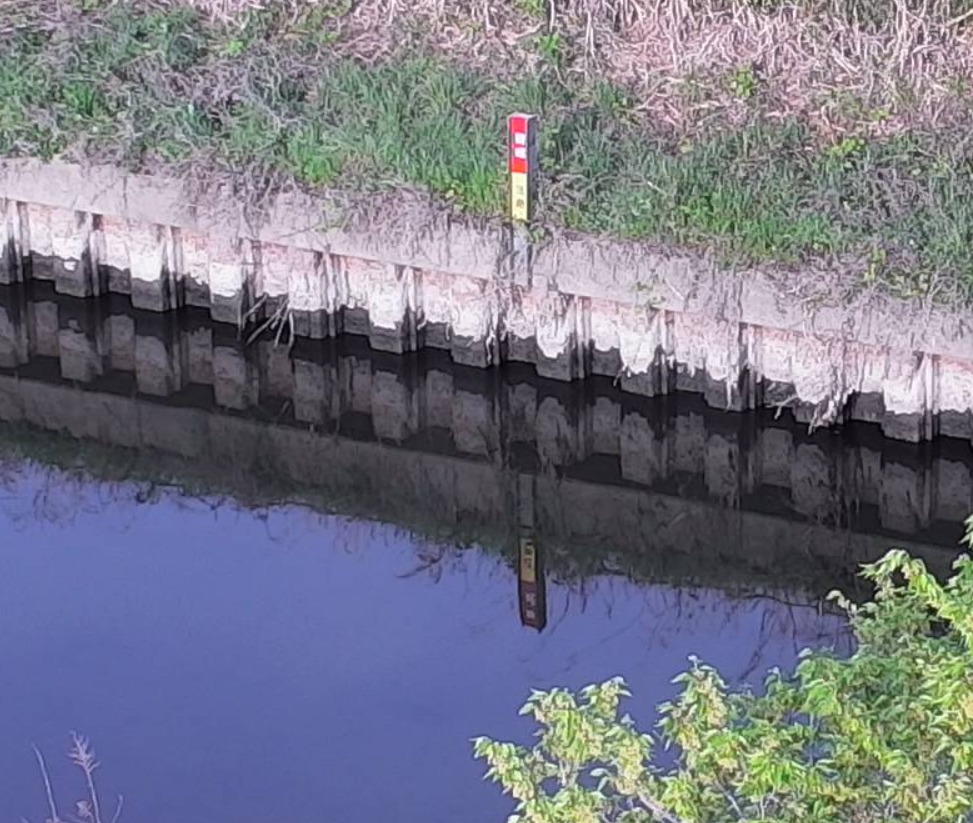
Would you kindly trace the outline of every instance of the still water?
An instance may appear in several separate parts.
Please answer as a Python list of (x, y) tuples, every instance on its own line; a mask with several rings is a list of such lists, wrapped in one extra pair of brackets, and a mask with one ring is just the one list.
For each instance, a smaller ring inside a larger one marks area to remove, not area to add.
[[(470, 739), (481, 734), (529, 743), (533, 728), (516, 713), (531, 688), (575, 687), (623, 674), (636, 693), (628, 708), (645, 729), (692, 654), (718, 667), (730, 682), (758, 685), (769, 666), (790, 667), (805, 646), (850, 647), (843, 622), (819, 606), (827, 589), (853, 585), (856, 567), (896, 543), (912, 550), (939, 572), (949, 567), (973, 496), (973, 461), (968, 444), (940, 442), (921, 447), (885, 443), (866, 427), (812, 435), (778, 416), (711, 415), (692, 398), (632, 399), (607, 386), (563, 387), (517, 372), (473, 374), (431, 357), (388, 358), (348, 340), (289, 350), (266, 341), (245, 345), (234, 333), (191, 318), (145, 317), (116, 300), (81, 303), (32, 290), (0, 290), (0, 820), (44, 820), (47, 810), (32, 745), (44, 751), (63, 807), (81, 795), (81, 783), (64, 756), (72, 730), (89, 736), (98, 754), (103, 795), (125, 797), (122, 821), (366, 821), (499, 823), (512, 808), (472, 757)], [(521, 570), (532, 545), (540, 562), (534, 583)]]
[(470, 756), (470, 738), (480, 733), (522, 739), (532, 730), (515, 713), (530, 688), (579, 685), (623, 673), (634, 687), (633, 715), (649, 724), (652, 705), (672, 694), (668, 681), (697, 653), (735, 680), (755, 680), (769, 665), (790, 665), (800, 647), (837, 641), (839, 622), (812, 609), (765, 599), (734, 599), (710, 589), (688, 591), (603, 578), (579, 586), (549, 586), (549, 627), (539, 633), (520, 624), (514, 571), (476, 550), (446, 551), (439, 565), (419, 570), (440, 552), (391, 527), (283, 507), (254, 512), (227, 502), (192, 500), (170, 491), (145, 504), (136, 488), (79, 481), (22, 465), (4, 491), (0, 529), (3, 618), (0, 624), (0, 701), (4, 718), (0, 749), (5, 818), (43, 819), (42, 790), (30, 747), (34, 742), (49, 755), (57, 784), (68, 794), (80, 786), (58, 755), (72, 729), (90, 736), (101, 759), (104, 791), (126, 795), (126, 819), (145, 821), (337, 820), (502, 821), (510, 809)]

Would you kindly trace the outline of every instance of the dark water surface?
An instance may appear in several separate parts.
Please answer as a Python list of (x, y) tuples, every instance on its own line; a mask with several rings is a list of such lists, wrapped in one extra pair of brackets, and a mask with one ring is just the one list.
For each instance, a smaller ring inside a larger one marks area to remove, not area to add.
[[(549, 591), (551, 623), (542, 634), (520, 626), (514, 573), (496, 559), (471, 550), (446, 559), (439, 577), (415, 570), (421, 545), (394, 527), (323, 516), (287, 507), (254, 514), (229, 503), (189, 501), (174, 492), (140, 504), (132, 487), (70, 482), (62, 476), (25, 468), (4, 495), (0, 530), (3, 618), (0, 624), (0, 702), (4, 717), (0, 756), (7, 819), (41, 818), (43, 794), (29, 745), (36, 743), (51, 757), (64, 750), (69, 729), (90, 734), (102, 760), (105, 790), (125, 793), (129, 820), (376, 820), (422, 821), (502, 821), (509, 809), (496, 790), (480, 781), (482, 767), (471, 759), (469, 741), (476, 734), (522, 737), (530, 729), (514, 712), (532, 687), (574, 686), (623, 673), (635, 688), (634, 714), (649, 723), (652, 705), (672, 693), (668, 682), (695, 652), (735, 679), (753, 678), (769, 665), (789, 665), (803, 645), (835, 642), (838, 620), (767, 599), (735, 600), (710, 589), (692, 592), (609, 579), (589, 580), (586, 597), (554, 584)], [(55, 776), (67, 792), (68, 767), (54, 759)]]
[[(45, 751), (63, 804), (81, 794), (64, 755), (72, 729), (89, 735), (102, 761), (103, 792), (125, 795), (124, 821), (367, 821), (499, 823), (511, 809), (471, 755), (470, 738), (482, 734), (528, 742), (532, 727), (515, 713), (531, 688), (577, 687), (622, 673), (633, 687), (632, 714), (647, 728), (692, 653), (717, 666), (730, 681), (758, 684), (769, 666), (790, 666), (804, 646), (848, 645), (841, 619), (818, 608), (827, 589), (853, 585), (856, 566), (898, 543), (916, 552), (939, 572), (949, 567), (973, 493), (970, 445), (939, 441), (922, 447), (885, 443), (866, 427), (809, 435), (782, 416), (711, 415), (693, 398), (632, 399), (603, 384), (579, 388), (546, 384), (525, 373), (472, 374), (428, 355), (390, 359), (349, 340), (284, 349), (264, 340), (245, 347), (232, 330), (210, 327), (188, 313), (164, 320), (135, 314), (121, 301), (66, 301), (40, 289), (0, 292), (0, 819), (45, 819), (44, 791), (30, 745)], [(542, 560), (537, 590), (517, 581), (521, 546), (533, 544)], [(531, 593), (540, 597), (534, 618), (524, 611)]]

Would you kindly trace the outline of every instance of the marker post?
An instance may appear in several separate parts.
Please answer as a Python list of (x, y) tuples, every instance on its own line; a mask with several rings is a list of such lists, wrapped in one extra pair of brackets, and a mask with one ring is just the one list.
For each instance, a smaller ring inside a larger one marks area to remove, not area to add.
[(521, 624), (541, 632), (547, 624), (546, 588), (540, 553), (532, 538), (522, 536), (519, 541), (518, 564), (518, 594)]
[(537, 179), (539, 170), (537, 141), (538, 119), (536, 115), (517, 113), (509, 116), (508, 123), (509, 214), (512, 220), (522, 223), (528, 223), (532, 221), (537, 192)]

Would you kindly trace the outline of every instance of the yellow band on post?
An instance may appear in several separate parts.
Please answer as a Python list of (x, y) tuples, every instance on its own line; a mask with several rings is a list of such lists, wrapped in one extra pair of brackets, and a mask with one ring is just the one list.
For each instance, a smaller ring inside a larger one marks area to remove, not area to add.
[(536, 582), (536, 550), (532, 540), (525, 538), (521, 540), (520, 565), (520, 580), (525, 583), (532, 583)]
[(511, 192), (511, 216), (514, 220), (527, 221), (529, 216), (529, 208), (528, 201), (529, 195), (528, 174), (522, 173), (512, 172), (510, 176), (511, 180), (511, 184), (510, 188)]

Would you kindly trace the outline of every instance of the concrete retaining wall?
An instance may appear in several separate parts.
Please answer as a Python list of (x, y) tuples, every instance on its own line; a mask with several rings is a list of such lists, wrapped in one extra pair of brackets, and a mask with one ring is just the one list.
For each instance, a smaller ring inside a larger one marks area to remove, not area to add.
[(968, 454), (867, 438), (856, 444), (822, 431), (810, 437), (804, 430), (742, 414), (715, 414), (687, 396), (651, 399), (526, 377), (513, 369), (497, 383), (476, 370), (453, 366), (446, 357), (394, 357), (336, 343), (330, 351), (284, 348), (264, 341), (245, 348), (226, 327), (202, 322), (194, 311), (176, 318), (128, 310), (120, 301), (82, 301), (39, 294), (30, 299), (19, 289), (0, 289), (0, 419), (186, 461), (173, 469), (154, 457), (162, 472), (193, 474), (203, 467), (246, 497), (264, 484), (263, 497), (273, 499), (276, 487), (321, 493), (346, 510), (405, 524), (423, 523), (453, 541), (513, 542), (517, 528), (517, 489), (530, 488), (530, 517), (543, 543), (582, 565), (606, 564), (614, 569), (721, 585), (835, 586), (836, 578), (852, 581), (858, 563), (880, 557), (892, 544), (909, 548), (943, 574), (957, 553), (963, 518), (973, 509), (973, 458)]
[(503, 225), (472, 227), (440, 214), (413, 208), (394, 231), (383, 219), (354, 221), (332, 202), (299, 195), (280, 196), (258, 221), (219, 190), (190, 197), (180, 183), (99, 168), (10, 160), (0, 162), (0, 282), (13, 283), (32, 277), (53, 279), (60, 293), (86, 297), (108, 292), (130, 295), (134, 307), (166, 312), (187, 305), (206, 307), (214, 320), (234, 322), (283, 310), (297, 334), (317, 339), (347, 332), (365, 334), (375, 349), (400, 353), (428, 346), (449, 351), (455, 363), (483, 367), (502, 362), (531, 362), (541, 376), (567, 381), (600, 375), (618, 378), (624, 390), (649, 396), (685, 390), (699, 393), (715, 408), (791, 407), (799, 420), (816, 425), (853, 419), (880, 423), (886, 435), (911, 442), (943, 435), (973, 440), (973, 346), (968, 313), (941, 307), (928, 308), (868, 295), (802, 295), (801, 280), (763, 271), (726, 273), (707, 261), (627, 246), (564, 238), (537, 245)]

